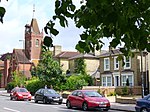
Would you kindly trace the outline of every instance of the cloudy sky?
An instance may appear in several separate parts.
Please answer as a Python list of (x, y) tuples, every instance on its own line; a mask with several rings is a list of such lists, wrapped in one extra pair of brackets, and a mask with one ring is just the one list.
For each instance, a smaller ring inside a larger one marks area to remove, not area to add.
[[(35, 11), (34, 16), (37, 20), (40, 30), (42, 30), (46, 24), (52, 17), (54, 13), (54, 1), (56, 0), (8, 0), (8, 3), (6, 0), (2, 0), (0, 3), (0, 6), (2, 6), (6, 8), (6, 13), (4, 17), (4, 24), (0, 23), (0, 40), (1, 38), (0, 45), (0, 54), (6, 53), (8, 52), (12, 52), (14, 48), (21, 48), (23, 47), (23, 43), (18, 41), (24, 39), (24, 33), (25, 27), (23, 27), (27, 24), (30, 24), (31, 20), (33, 17), (33, 6), (35, 3)], [(62, 50), (69, 51), (69, 50), (74, 51), (75, 51), (75, 46), (79, 40), (80, 39), (79, 34), (83, 33), (82, 32), (82, 29), (77, 29), (71, 20), (69, 23), (69, 27), (67, 28), (62, 28), (58, 26), (58, 28), (60, 31), (59, 35), (56, 37), (54, 37), (54, 45), (60, 45), (62, 46)], [(77, 6), (79, 2), (78, 0), (74, 0), (76, 2)], [(106, 46), (102, 48), (104, 49), (107, 49), (107, 43)], [(106, 42), (109, 40), (105, 39), (105, 43)]]

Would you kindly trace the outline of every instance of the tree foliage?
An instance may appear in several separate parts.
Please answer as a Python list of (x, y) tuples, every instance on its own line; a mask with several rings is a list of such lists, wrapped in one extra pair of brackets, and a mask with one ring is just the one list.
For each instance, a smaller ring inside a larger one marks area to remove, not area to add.
[(93, 85), (93, 81), (92, 77), (88, 74), (87, 74), (85, 60), (83, 58), (79, 58), (75, 60), (75, 66), (76, 64), (75, 73), (79, 74), (78, 75), (77, 77), (81, 77), (79, 78), (84, 79), (89, 86)]
[(23, 86), (25, 83), (26, 77), (21, 73), (23, 72), (15, 71), (13, 73), (13, 81), (11, 82), (14, 82), (15, 86)]
[(110, 46), (115, 48), (120, 44), (124, 43), (124, 45), (121, 49), (122, 52), (126, 55), (127, 55), (131, 54), (131, 50), (134, 49), (145, 50), (150, 51), (150, 42), (149, 44), (150, 39), (149, 34), (150, 36), (150, 18), (149, 20), (150, 12), (150, 4), (149, 0), (79, 0), (79, 1), (81, 5), (78, 9), (72, 1), (74, 0), (56, 0), (55, 3), (55, 14), (51, 20), (47, 23), (44, 29), (45, 29), (46, 34), (50, 34), (45, 38), (49, 37), (50, 42), (49, 40), (45, 43), (50, 43), (49, 46), (51, 46), (53, 42), (52, 40), (52, 36), (56, 36), (59, 32), (55, 27), (55, 23), (57, 19), (62, 27), (68, 27), (68, 18), (71, 18), (75, 23), (77, 28), (84, 28), (84, 32), (80, 35), (81, 39), (76, 46), (76, 49), (82, 53), (87, 52), (94, 52), (95, 48), (97, 50), (101, 49), (104, 44), (105, 44), (102, 40), (102, 38), (106, 37), (108, 38), (112, 38), (112, 41), (110, 42)]
[(51, 51), (46, 51), (42, 52), (41, 60), (40, 60), (38, 65), (37, 66), (34, 70), (36, 71), (31, 73), (33, 73), (37, 75), (41, 81), (45, 82), (45, 84), (49, 85), (47, 86), (51, 86), (55, 87), (58, 86), (64, 82), (65, 82), (65, 77), (62, 73), (62, 70), (58, 62), (56, 61), (52, 58), (52, 54)]
[(73, 72), (84, 75), (84, 74), (88, 74), (86, 72), (86, 65), (84, 61), (84, 59), (80, 58), (79, 59), (75, 59), (75, 66), (76, 64), (75, 71)]
[(78, 89), (82, 89), (83, 86), (87, 86), (88, 85), (88, 81), (87, 83), (86, 80), (81, 76), (83, 75), (73, 75), (75, 74), (72, 75), (69, 77), (68, 78), (65, 84), (66, 85), (61, 85), (62, 88), (66, 90), (73, 90)]

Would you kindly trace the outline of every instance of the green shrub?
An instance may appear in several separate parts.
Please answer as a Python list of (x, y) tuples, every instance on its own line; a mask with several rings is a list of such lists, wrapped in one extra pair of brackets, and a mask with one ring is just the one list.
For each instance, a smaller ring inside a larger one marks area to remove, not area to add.
[(33, 79), (32, 79), (26, 82), (26, 88), (30, 91), (33, 96), (35, 92), (39, 89), (45, 87), (45, 83), (44, 83), (37, 78), (38, 79), (35, 78)]
[(83, 86), (87, 86), (88, 84), (85, 80), (81, 75), (72, 75), (69, 77), (68, 78), (65, 84), (64, 83), (64, 87), (62, 84), (61, 88), (65, 90), (69, 90), (82, 89)]
[(99, 89), (96, 91), (100, 94), (102, 94), (100, 89)]
[(116, 92), (111, 92), (107, 95), (110, 96), (116, 96)]
[(128, 95), (129, 93), (128, 87), (126, 85), (122, 90), (122, 95)]
[(8, 89), (6, 90), (10, 92), (15, 86), (16, 86), (14, 82), (9, 82), (7, 85), (6, 89)]

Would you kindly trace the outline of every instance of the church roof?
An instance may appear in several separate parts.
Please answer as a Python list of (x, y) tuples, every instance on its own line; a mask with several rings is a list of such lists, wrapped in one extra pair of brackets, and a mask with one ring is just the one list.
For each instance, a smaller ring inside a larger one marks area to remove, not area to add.
[(25, 54), (24, 49), (14, 49), (14, 52), (16, 56), (19, 63), (31, 63), (28, 58), (27, 58)]
[(39, 34), (40, 34), (40, 32), (37, 21), (35, 18), (32, 18), (31, 25), (30, 24), (31, 28), (31, 32), (33, 32)]
[(6, 53), (2, 55), (0, 59), (1, 60), (3, 61), (7, 59), (11, 59), (10, 58), (12, 54), (13, 53)]

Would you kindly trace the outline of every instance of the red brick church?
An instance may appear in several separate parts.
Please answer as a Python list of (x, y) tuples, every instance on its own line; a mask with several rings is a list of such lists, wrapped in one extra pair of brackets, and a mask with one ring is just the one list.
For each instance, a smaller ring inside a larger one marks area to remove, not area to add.
[(24, 40), (20, 40), (23, 42), (24, 48), (25, 49), (13, 49), (13, 52), (11, 53), (7, 53), (3, 55), (2, 55), (0, 63), (0, 71), (1, 75), (0, 87), (6, 87), (7, 83), (11, 81), (12, 79), (12, 73), (15, 71), (20, 71), (25, 75), (27, 79), (31, 77), (31, 75), (30, 71), (32, 67), (32, 66), (36, 66), (40, 58), (41, 50), (41, 46), (43, 38), (43, 31), (40, 31), (38, 25), (37, 21), (34, 17), (33, 19), (32, 17), (31, 24), (26, 24), (25, 27), (25, 35)]

